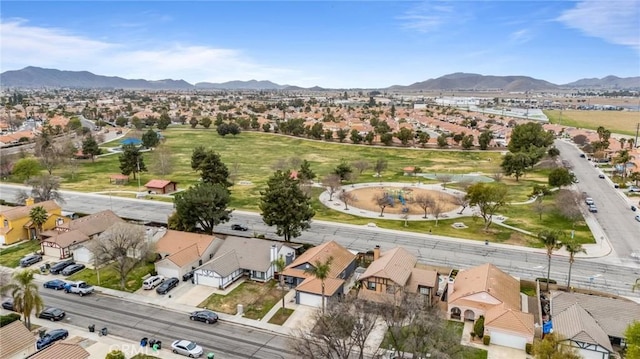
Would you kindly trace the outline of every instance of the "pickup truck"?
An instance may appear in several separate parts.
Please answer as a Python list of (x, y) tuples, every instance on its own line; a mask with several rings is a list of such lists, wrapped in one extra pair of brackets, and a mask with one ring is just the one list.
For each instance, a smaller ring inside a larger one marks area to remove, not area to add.
[(83, 281), (79, 281), (77, 282), (71, 282), (66, 284), (65, 287), (65, 292), (68, 293), (73, 293), (77, 294), (81, 296), (90, 294), (94, 291), (94, 287), (87, 284), (87, 283)]

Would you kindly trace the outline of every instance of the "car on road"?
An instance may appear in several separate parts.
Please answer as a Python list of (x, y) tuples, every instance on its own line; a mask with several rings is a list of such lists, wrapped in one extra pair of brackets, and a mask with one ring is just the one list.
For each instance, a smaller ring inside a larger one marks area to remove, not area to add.
[(243, 231), (248, 231), (249, 228), (247, 226), (239, 224), (235, 224), (231, 225), (231, 227), (232, 230)]
[(8, 299), (3, 301), (1, 305), (3, 309), (11, 311), (15, 311), (13, 301), (14, 300), (10, 298)]
[(636, 215), (635, 218), (636, 221), (640, 222), (640, 215)]
[(56, 321), (62, 320), (65, 316), (67, 314), (62, 310), (58, 308), (51, 307), (47, 307), (43, 311), (39, 313), (38, 318), (47, 320)]
[(196, 358), (202, 356), (204, 352), (202, 347), (198, 345), (194, 342), (186, 340), (176, 340), (171, 344), (172, 352), (178, 354), (184, 355), (192, 358)]
[(585, 199), (585, 203), (590, 206), (595, 204), (594, 200), (590, 197), (588, 197)]
[(85, 265), (81, 264), (74, 264), (64, 268), (60, 273), (65, 276), (68, 276), (80, 271), (81, 270), (85, 268)]
[(201, 310), (199, 311), (195, 311), (190, 314), (190, 320), (195, 321), (199, 321), (204, 322), (208, 324), (212, 324), (218, 321), (218, 319), (219, 319), (217, 314), (211, 311), (207, 310)]
[(36, 263), (42, 260), (42, 256), (38, 254), (32, 254), (24, 257), (19, 261), (19, 265), (24, 268)]
[(179, 280), (178, 278), (173, 277), (165, 280), (161, 285), (156, 288), (156, 292), (159, 294), (165, 294), (167, 293), (178, 285), (180, 281)]
[(68, 266), (75, 264), (76, 263), (72, 260), (67, 260), (59, 262), (58, 262), (54, 264), (50, 267), (49, 272), (52, 274), (58, 274), (64, 269)]
[(598, 211), (596, 206), (594, 205), (590, 205), (589, 208), (589, 212), (593, 213), (597, 213)]
[(604, 174), (600, 174), (597, 176), (601, 179), (605, 179), (605, 175)]
[(56, 329), (46, 332), (42, 337), (37, 340), (36, 345), (36, 349), (40, 350), (51, 345), (56, 341), (63, 340), (67, 338), (69, 334), (66, 329)]
[(54, 289), (56, 290), (60, 290), (64, 289), (66, 284), (68, 284), (64, 281), (59, 279), (55, 279), (45, 282), (43, 285), (44, 288)]

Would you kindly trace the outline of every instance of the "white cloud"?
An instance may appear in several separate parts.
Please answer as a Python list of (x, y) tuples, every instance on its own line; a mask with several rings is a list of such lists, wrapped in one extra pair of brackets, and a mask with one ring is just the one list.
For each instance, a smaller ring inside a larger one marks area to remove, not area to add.
[(565, 11), (556, 19), (569, 27), (580, 30), (590, 36), (600, 38), (611, 43), (621, 45), (628, 46), (640, 51), (640, 0), (613, 1), (591, 0), (585, 0), (578, 2), (574, 8)]
[(211, 82), (218, 82), (255, 79), (298, 84), (299, 72), (291, 69), (274, 67), (258, 63), (239, 50), (215, 48), (209, 46), (175, 43), (171, 44), (163, 43), (139, 48), (130, 44), (101, 41), (70, 33), (62, 29), (30, 26), (21, 18), (0, 22), (0, 50), (3, 55), (0, 59), (0, 67), (2, 71), (32, 66), (78, 71), (85, 70), (101, 75), (116, 76), (154, 80), (170, 78), (175, 79), (183, 79), (191, 83), (204, 81)]

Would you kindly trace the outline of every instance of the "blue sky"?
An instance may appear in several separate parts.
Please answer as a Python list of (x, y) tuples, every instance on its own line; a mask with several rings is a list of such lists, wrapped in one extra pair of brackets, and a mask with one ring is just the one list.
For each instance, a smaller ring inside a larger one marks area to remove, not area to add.
[(316, 85), (335, 88), (370, 88), (405, 85), (456, 72), (467, 72), (488, 75), (525, 75), (561, 84), (588, 77), (621, 76), (640, 76), (640, 0), (613, 1), (601, 0), (575, 1), (352, 1), (194, 1), (105, 1), (39, 2), (3, 0), (0, 15), (0, 71), (15, 70), (30, 66), (79, 71), (84, 70), (103, 75), (156, 80), (168, 78), (185, 80), (191, 83), (257, 79), (308, 87)]

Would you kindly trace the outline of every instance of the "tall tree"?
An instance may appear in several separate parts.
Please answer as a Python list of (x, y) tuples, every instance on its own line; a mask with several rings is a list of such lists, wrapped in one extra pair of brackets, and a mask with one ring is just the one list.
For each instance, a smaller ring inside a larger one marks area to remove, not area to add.
[(116, 223), (100, 234), (96, 239), (92, 241), (89, 248), (96, 259), (98, 265), (109, 263), (113, 263), (113, 267), (118, 275), (120, 282), (120, 288), (125, 290), (127, 280), (132, 271), (136, 268), (141, 259), (146, 259), (151, 251), (151, 248), (147, 241), (145, 226), (121, 222), (123, 223)]
[(328, 278), (331, 271), (331, 265), (333, 261), (333, 257), (329, 256), (325, 261), (316, 260), (309, 268), (305, 269), (305, 273), (307, 273), (313, 276), (317, 279), (321, 281), (322, 310), (322, 314), (325, 315), (325, 280)]
[(95, 157), (101, 154), (101, 150), (97, 142), (93, 136), (91, 135), (90, 135), (86, 137), (82, 143), (82, 154), (85, 156), (90, 156), (90, 157), (93, 163), (95, 161)]
[(484, 229), (487, 230), (492, 222), (493, 215), (500, 209), (505, 207), (507, 205), (508, 187), (495, 184), (477, 183), (472, 185), (468, 188), (466, 197), (469, 201), (470, 206), (477, 206), (484, 221), (485, 226)]
[(277, 227), (276, 233), (284, 238), (287, 242), (300, 235), (302, 231), (310, 228), (310, 222), (315, 213), (311, 206), (309, 197), (302, 191), (298, 184), (297, 180), (293, 179), (290, 172), (276, 171), (268, 180), (266, 189), (262, 191), (259, 206), (263, 220), (268, 225)]
[(26, 269), (13, 272), (11, 283), (7, 284), (0, 288), (0, 292), (5, 293), (9, 293), (13, 300), (14, 310), (22, 314), (26, 328), (31, 330), (31, 314), (35, 311), (36, 314), (43, 310), (44, 304), (42, 299), (39, 294), (38, 290), (39, 286), (34, 282), (34, 278), (36, 271), (32, 269)]
[(33, 224), (36, 228), (36, 237), (39, 238), (39, 236), (42, 231), (42, 226), (47, 222), (49, 215), (47, 211), (44, 207), (40, 206), (35, 206), (29, 211), (29, 216)]
[(207, 233), (212, 234), (215, 226), (229, 221), (232, 210), (227, 209), (230, 199), (230, 195), (228, 189), (219, 183), (201, 182), (186, 190), (176, 194), (174, 202), (176, 213), (180, 220), (181, 226), (180, 230), (191, 231), (195, 231), (198, 225)]
[(571, 279), (572, 266), (575, 261), (575, 255), (581, 253), (587, 254), (587, 252), (580, 242), (578, 242), (575, 238), (571, 238), (565, 243), (563, 245), (565, 249), (569, 254), (569, 269), (567, 286), (567, 290), (570, 291), (571, 287), (570, 285)]
[(560, 249), (563, 245), (561, 241), (567, 235), (563, 232), (558, 230), (542, 230), (538, 235), (538, 242), (544, 246), (546, 250), (546, 254), (548, 259), (546, 289), (544, 290), (549, 291), (550, 270), (551, 262), (552, 255), (554, 251)]
[(128, 175), (133, 174), (135, 180), (140, 172), (145, 172), (147, 171), (143, 156), (138, 147), (132, 144), (122, 146), (123, 152), (119, 157), (121, 174)]

